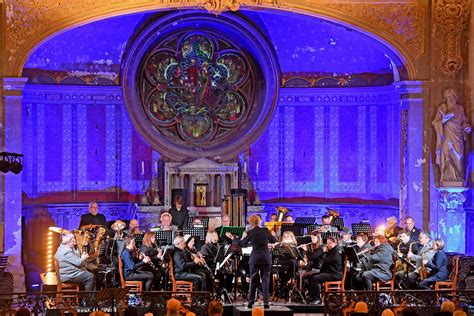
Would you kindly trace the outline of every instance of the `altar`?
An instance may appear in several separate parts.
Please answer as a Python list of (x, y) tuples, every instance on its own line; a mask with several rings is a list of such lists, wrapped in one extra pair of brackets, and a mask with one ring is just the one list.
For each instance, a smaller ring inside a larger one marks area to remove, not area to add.
[(222, 201), (226, 195), (231, 194), (231, 189), (239, 189), (239, 167), (237, 163), (218, 163), (206, 158), (201, 158), (187, 163), (165, 162), (164, 185), (164, 200), (165, 208), (171, 207), (174, 198), (173, 192), (181, 192), (187, 204), (188, 209), (193, 213), (209, 216), (220, 216), (222, 207)]

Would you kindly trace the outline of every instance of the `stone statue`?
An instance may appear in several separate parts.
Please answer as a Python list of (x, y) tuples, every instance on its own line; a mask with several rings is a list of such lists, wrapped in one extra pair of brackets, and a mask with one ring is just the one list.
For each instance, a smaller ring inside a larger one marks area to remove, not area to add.
[(445, 102), (438, 107), (436, 115), (432, 123), (437, 136), (436, 149), (436, 163), (440, 168), (440, 186), (463, 186), (464, 182), (464, 169), (463, 165), (464, 147), (464, 142), (467, 134), (471, 134), (471, 126), (468, 122), (465, 114), (463, 106), (457, 103), (457, 95), (454, 89), (446, 89), (444, 93)]

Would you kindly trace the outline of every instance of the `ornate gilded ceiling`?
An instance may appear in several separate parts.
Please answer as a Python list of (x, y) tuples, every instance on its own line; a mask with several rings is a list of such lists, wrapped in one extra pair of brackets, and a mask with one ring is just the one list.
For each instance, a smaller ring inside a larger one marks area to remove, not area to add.
[(354, 26), (379, 37), (398, 50), (404, 57), (411, 76), (414, 77), (414, 65), (425, 53), (426, 8), (422, 5), (425, 1), (409, 0), (401, 1), (397, 5), (390, 1), (384, 1), (355, 3), (351, 1), (337, 2), (331, 0), (323, 1), (318, 0), (308, 1), (297, 0), (293, 1), (263, 1), (259, 0), (237, 1), (208, 0), (200, 1), (165, 1), (147, 0), (141, 1), (119, 0), (103, 0), (99, 2), (90, 0), (64, 0), (60, 1), (46, 0), (6, 0), (6, 73), (13, 76), (20, 75), (24, 64), (32, 49), (45, 39), (57, 32), (82, 24), (107, 17), (133, 12), (141, 12), (166, 8), (192, 7), (205, 8), (215, 12), (247, 7), (261, 7), (281, 9), (305, 13), (324, 17)]

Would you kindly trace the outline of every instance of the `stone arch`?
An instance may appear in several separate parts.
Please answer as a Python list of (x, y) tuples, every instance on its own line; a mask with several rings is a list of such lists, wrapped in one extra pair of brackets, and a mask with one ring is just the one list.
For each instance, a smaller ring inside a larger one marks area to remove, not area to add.
[[(40, 26), (30, 31), (32, 33), (27, 35), (25, 31), (11, 32), (15, 33), (12, 37), (7, 39), (7, 49), (11, 54), (8, 59), (9, 72), (15, 76), (21, 76), (23, 68), (29, 56), (37, 46), (52, 36), (78, 26), (106, 18), (127, 14), (144, 12), (152, 10), (181, 9), (201, 8), (201, 3), (196, 1), (178, 4), (174, 3), (148, 4), (139, 5), (127, 3), (116, 5), (105, 4), (99, 7), (95, 3), (88, 9), (86, 4), (81, 10), (69, 9), (70, 15), (55, 17), (44, 14), (38, 14), (35, 23)], [(366, 34), (390, 48), (404, 63), (408, 73), (408, 80), (416, 79), (415, 63), (420, 57), (422, 52), (417, 55), (412, 50), (407, 42), (403, 42), (395, 37), (395, 35), (375, 24), (366, 21), (355, 14), (329, 9), (322, 5), (300, 4), (296, 5), (291, 1), (268, 4), (240, 3), (249, 9), (268, 8), (290, 11), (333, 21), (344, 25)], [(12, 42), (18, 45), (17, 49), (9, 46)], [(421, 39), (422, 46), (424, 41)]]

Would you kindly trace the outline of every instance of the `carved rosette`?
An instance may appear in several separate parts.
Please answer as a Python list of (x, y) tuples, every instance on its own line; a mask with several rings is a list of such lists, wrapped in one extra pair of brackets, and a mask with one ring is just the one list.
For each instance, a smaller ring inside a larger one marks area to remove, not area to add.
[(226, 11), (236, 11), (240, 8), (240, 4), (238, 1), (234, 0), (204, 0), (203, 3), (204, 8), (211, 13), (218, 15)]
[(438, 202), (441, 207), (448, 212), (454, 212), (464, 205), (463, 204), (466, 200), (465, 192), (468, 188), (439, 188), (439, 198)]
[(441, 63), (442, 69), (444, 73), (453, 78), (463, 65), (463, 59), (461, 53), (461, 40), (463, 33), (468, 27), (470, 11), (470, 0), (436, 0), (435, 5), (434, 14), (436, 23), (443, 34), (443, 45)]

